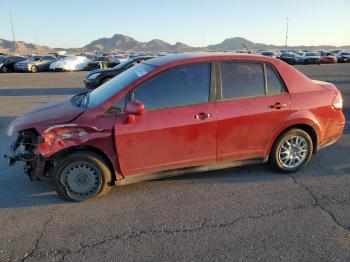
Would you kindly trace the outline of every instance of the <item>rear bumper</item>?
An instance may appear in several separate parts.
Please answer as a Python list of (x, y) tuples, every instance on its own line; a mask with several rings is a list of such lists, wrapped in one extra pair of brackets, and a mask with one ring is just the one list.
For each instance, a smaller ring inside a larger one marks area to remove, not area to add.
[(318, 149), (321, 149), (331, 145), (337, 142), (342, 136), (343, 135), (346, 123), (345, 117), (343, 113), (341, 112), (339, 112), (338, 118), (336, 122), (334, 123), (328, 128), (324, 137), (325, 137), (321, 142), (318, 147)]

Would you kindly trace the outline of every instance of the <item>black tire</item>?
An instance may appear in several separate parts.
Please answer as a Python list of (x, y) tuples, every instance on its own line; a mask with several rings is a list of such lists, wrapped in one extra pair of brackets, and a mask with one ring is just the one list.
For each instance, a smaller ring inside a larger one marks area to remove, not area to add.
[(101, 85), (111, 80), (113, 78), (109, 77), (104, 78), (101, 82)]
[[(289, 130), (278, 137), (274, 144), (272, 149), (270, 153), (269, 162), (274, 169), (279, 172), (290, 173), (295, 172), (301, 169), (307, 165), (311, 158), (313, 153), (313, 142), (309, 134), (303, 130), (294, 128)], [(298, 149), (289, 149), (290, 153), (286, 153), (287, 149), (285, 147), (289, 140), (294, 138), (294, 141), (296, 141), (296, 137), (299, 137), (302, 142), (306, 145), (306, 149), (299, 150), (299, 147), (295, 147)], [(282, 161), (291, 161), (291, 165), (292, 165), (293, 158), (294, 154), (298, 156), (295, 158), (301, 161), (297, 165), (293, 166), (288, 166), (288, 164)], [(304, 152), (300, 153), (302, 156), (302, 162), (298, 152)]]
[(31, 67), (31, 72), (33, 73), (37, 73), (38, 71), (38, 67), (34, 65), (34, 66)]
[(91, 199), (104, 195), (111, 189), (112, 177), (112, 173), (105, 160), (98, 154), (86, 151), (79, 151), (64, 156), (59, 160), (54, 168), (52, 177), (54, 186), (57, 193), (66, 200), (79, 202)]
[(2, 74), (3, 73), (7, 73), (8, 71), (7, 67), (5, 66), (4, 65), (1, 69)]

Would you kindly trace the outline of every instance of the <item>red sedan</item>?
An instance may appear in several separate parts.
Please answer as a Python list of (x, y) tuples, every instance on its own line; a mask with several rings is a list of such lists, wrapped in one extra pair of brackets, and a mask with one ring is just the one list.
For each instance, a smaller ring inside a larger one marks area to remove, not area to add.
[(337, 63), (337, 58), (335, 54), (331, 52), (321, 52), (321, 63)]
[(200, 52), (164, 56), (146, 61), (131, 68), (90, 93), (81, 94), (65, 100), (46, 104), (14, 120), (8, 128), (8, 135), (18, 132), (18, 138), (12, 147), (13, 153), (8, 157), (10, 165), (19, 160), (24, 162), (24, 170), (33, 181), (44, 175), (52, 175), (57, 192), (68, 200), (81, 201), (104, 194), (113, 186), (180, 174), (223, 168), (245, 164), (269, 162), (279, 172), (294, 172), (305, 166), (316, 151), (334, 143), (341, 137), (345, 125), (341, 94), (333, 84), (311, 80), (289, 65), (278, 59), (262, 56), (222, 53), (205, 53)]

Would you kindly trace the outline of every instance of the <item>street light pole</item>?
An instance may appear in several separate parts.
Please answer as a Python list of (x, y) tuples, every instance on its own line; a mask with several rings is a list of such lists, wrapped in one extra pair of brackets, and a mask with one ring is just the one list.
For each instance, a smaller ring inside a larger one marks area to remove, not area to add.
[(285, 47), (289, 46), (288, 45), (288, 38), (289, 24), (289, 17), (287, 17), (286, 20), (286, 30), (285, 43)]
[(13, 23), (12, 16), (12, 11), (10, 10), (9, 12), (11, 24), (12, 31), (14, 44), (16, 53), (17, 53), (17, 46), (15, 36)]

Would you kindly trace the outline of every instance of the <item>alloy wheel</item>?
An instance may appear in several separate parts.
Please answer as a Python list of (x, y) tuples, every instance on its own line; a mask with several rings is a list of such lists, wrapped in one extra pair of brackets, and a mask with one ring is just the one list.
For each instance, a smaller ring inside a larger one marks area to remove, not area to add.
[(288, 136), (281, 144), (278, 153), (278, 159), (282, 166), (286, 168), (291, 169), (298, 168), (307, 158), (308, 153), (309, 149), (309, 146), (305, 138), (301, 136)]

